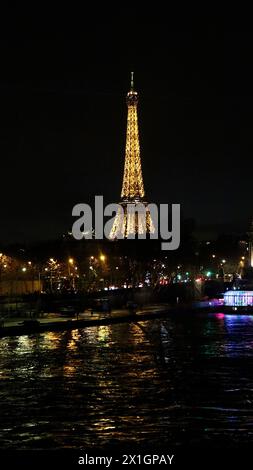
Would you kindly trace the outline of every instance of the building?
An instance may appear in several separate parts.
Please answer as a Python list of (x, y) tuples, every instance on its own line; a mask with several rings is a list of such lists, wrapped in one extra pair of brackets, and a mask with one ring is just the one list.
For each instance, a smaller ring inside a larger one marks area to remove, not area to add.
[(154, 229), (148, 205), (145, 199), (145, 195), (140, 154), (140, 148), (138, 124), (138, 113), (137, 109), (138, 103), (138, 94), (134, 88), (133, 71), (131, 77), (131, 83), (130, 90), (127, 94), (126, 100), (128, 109), (125, 155), (124, 171), (121, 195), (120, 207), (116, 215), (115, 220), (110, 235), (110, 239), (125, 238), (133, 238), (137, 235), (145, 239), (146, 233), (153, 233)]

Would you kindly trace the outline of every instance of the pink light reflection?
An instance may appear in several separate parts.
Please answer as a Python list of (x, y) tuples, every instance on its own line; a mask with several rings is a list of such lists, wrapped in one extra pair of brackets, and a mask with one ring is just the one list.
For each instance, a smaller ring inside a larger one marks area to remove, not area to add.
[(224, 319), (225, 315), (224, 313), (219, 313), (215, 314), (215, 317), (220, 320), (223, 319)]

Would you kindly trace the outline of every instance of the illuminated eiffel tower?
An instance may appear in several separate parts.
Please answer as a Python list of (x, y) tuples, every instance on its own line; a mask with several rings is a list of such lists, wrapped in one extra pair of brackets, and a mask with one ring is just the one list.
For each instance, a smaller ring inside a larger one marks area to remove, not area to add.
[[(126, 98), (128, 110), (125, 155), (124, 171), (120, 205), (122, 209), (117, 212), (110, 235), (110, 239), (121, 238), (134, 238), (137, 234), (142, 235), (148, 233), (154, 232), (153, 224), (151, 219), (149, 210), (144, 199), (145, 194), (143, 180), (140, 153), (140, 148), (138, 126), (138, 116), (137, 112), (138, 98), (138, 94), (134, 88), (133, 71), (131, 74), (131, 86)], [(135, 209), (141, 203), (145, 208), (144, 213), (140, 214)]]

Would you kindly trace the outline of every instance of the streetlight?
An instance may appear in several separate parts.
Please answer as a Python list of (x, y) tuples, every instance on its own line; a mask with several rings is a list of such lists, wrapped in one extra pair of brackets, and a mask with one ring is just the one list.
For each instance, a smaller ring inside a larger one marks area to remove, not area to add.
[(75, 288), (75, 276), (74, 278), (73, 273), (71, 273), (71, 268), (70, 270), (71, 265), (73, 268), (74, 262), (74, 260), (71, 256), (68, 260), (68, 271), (70, 279), (72, 276), (72, 286), (74, 290)]
[(103, 263), (106, 259), (106, 256), (103, 254), (100, 255), (100, 259)]

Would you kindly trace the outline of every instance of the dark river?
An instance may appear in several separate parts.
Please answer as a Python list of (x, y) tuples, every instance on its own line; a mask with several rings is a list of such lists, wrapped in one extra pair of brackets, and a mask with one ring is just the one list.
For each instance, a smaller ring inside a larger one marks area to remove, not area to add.
[(148, 444), (154, 446), (163, 444), (216, 445), (220, 446), (251, 443), (253, 435), (253, 317), (217, 314), (198, 316), (180, 317), (129, 324), (102, 326), (63, 332), (51, 332), (35, 335), (0, 339), (0, 449), (50, 449), (96, 447), (116, 444)]

